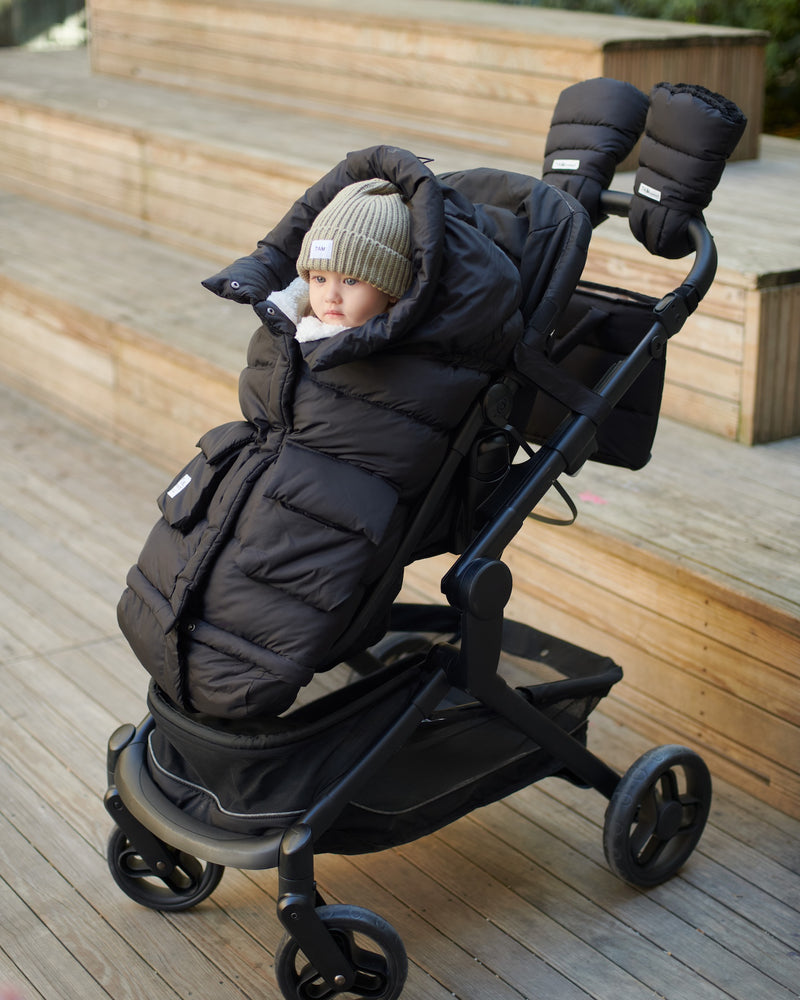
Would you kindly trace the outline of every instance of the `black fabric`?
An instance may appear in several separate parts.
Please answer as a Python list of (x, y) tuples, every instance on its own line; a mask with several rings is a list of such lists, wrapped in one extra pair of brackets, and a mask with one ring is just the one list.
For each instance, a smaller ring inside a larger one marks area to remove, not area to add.
[[(353, 153), (308, 192), (252, 253), (205, 283), (222, 295), (251, 300), (290, 283), (302, 237), (317, 212), (347, 183), (377, 175), (393, 181), (409, 200), (415, 274), (410, 291), (388, 313), (322, 341), (298, 344), (293, 323), (268, 299), (254, 304), (263, 325), (253, 334), (239, 388), (244, 422), (211, 430), (201, 440), (201, 454), (176, 476), (159, 501), (163, 514), (143, 548), (118, 607), (119, 624), (138, 657), (166, 694), (182, 708), (225, 718), (257, 717), (284, 712), (316, 671), (332, 667), (331, 653), (379, 578), (392, 579), (386, 612), (403, 579), (391, 562), (410, 517), (440, 467), (453, 434), (492, 377), (504, 370), (522, 333), (522, 311), (536, 313), (555, 285), (561, 302), (582, 267), (586, 247), (575, 240), (573, 222), (584, 214), (566, 195), (533, 178), (486, 170), (462, 174), (465, 186), (476, 185), (494, 205), (484, 209), (405, 150), (379, 146)], [(376, 640), (385, 623), (377, 613), (357, 638), (365, 646)], [(533, 287), (522, 297), (520, 271)]]
[(574, 196), (587, 210), (594, 227), (606, 218), (600, 207), (600, 192), (610, 187), (616, 168), (631, 151), (643, 130), (648, 108), (648, 96), (631, 84), (610, 78), (602, 77), (576, 83), (561, 92), (553, 114), (546, 142), (542, 176), (544, 180)]
[[(652, 325), (656, 299), (583, 281), (562, 316), (549, 348), (549, 358), (563, 374), (588, 387), (595, 385), (614, 364), (628, 356)], [(598, 426), (596, 452), (590, 457), (596, 461), (638, 470), (648, 461), (657, 426), (665, 375), (666, 348), (661, 357), (652, 359), (644, 373)], [(564, 394), (567, 402), (560, 402), (551, 395), (540, 393), (536, 398), (527, 426), (526, 437), (535, 444), (544, 442), (570, 410), (570, 394), (568, 386)]]
[(442, 174), (439, 178), (474, 205), (474, 217), (481, 230), (513, 260), (519, 269), (522, 289), (521, 311), (525, 330), (522, 343), (540, 345), (551, 331), (556, 318), (567, 305), (583, 269), (591, 236), (591, 225), (584, 209), (570, 195), (544, 183), (532, 183), (528, 175), (485, 168)]
[(156, 724), (148, 742), (148, 767), (157, 785), (186, 813), (211, 825), (239, 832), (254, 833), (291, 825), (352, 766), (405, 707), (419, 687), (423, 675), (419, 666), (413, 665), (401, 671), (385, 670), (333, 693), (283, 717), (228, 721), (182, 712), (152, 683), (147, 702)]
[(687, 231), (688, 221), (699, 217), (710, 202), (727, 160), (743, 134), (747, 120), (741, 110), (730, 100), (699, 85), (660, 83), (653, 88), (642, 141), (629, 217), (631, 231), (650, 253), (672, 259), (686, 256), (693, 248)]
[[(279, 719), (222, 722), (181, 712), (152, 684), (148, 704), (156, 723), (148, 745), (148, 767), (158, 787), (187, 814), (215, 826), (257, 836), (293, 824), (346, 774), (414, 698), (429, 673), (424, 655), (414, 654), (319, 699)], [(408, 741), (385, 764), (372, 774), (314, 845), (317, 852), (364, 853), (407, 842), (443, 826), (471, 810), (562, 769), (561, 763), (506, 721), (454, 691), (444, 704), (421, 723)], [(523, 667), (535, 661), (550, 680), (520, 689), (526, 698), (584, 743), (587, 719), (597, 703), (622, 676), (613, 661), (515, 622), (506, 622), (503, 639), (504, 656)], [(401, 604), (395, 610), (393, 624), (406, 630), (438, 628), (451, 632), (458, 620), (453, 609)]]

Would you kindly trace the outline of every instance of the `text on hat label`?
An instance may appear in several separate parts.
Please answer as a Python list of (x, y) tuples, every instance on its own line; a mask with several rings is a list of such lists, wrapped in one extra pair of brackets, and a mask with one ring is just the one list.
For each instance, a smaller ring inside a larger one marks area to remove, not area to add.
[(313, 259), (319, 259), (328, 260), (332, 258), (333, 254), (333, 240), (329, 239), (318, 239), (312, 241), (309, 257)]

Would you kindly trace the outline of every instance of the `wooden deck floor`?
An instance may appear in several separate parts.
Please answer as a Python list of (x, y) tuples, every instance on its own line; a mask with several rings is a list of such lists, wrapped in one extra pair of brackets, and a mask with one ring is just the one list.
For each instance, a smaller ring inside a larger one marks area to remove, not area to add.
[[(155, 517), (154, 499), (165, 474), (5, 388), (0, 393), (0, 656), (3, 694), (0, 703), (0, 985), (15, 984), (24, 1000), (178, 1000), (277, 999), (271, 966), (280, 931), (274, 912), (276, 874), (227, 871), (215, 896), (192, 912), (169, 916), (142, 909), (120, 894), (105, 867), (104, 844), (109, 825), (103, 809), (105, 739), (119, 721), (136, 721), (143, 713), (144, 675), (118, 634), (113, 610), (126, 573)], [(317, 867), (325, 897), (366, 906), (387, 918), (401, 933), (410, 956), (410, 974), (403, 1000), (576, 1000), (590, 996), (596, 1000), (785, 1000), (800, 995), (800, 824), (717, 780), (710, 824), (690, 864), (668, 884), (646, 893), (627, 887), (607, 872), (601, 848), (602, 798), (553, 780), (541, 783), (407, 847), (361, 858), (324, 857)], [(624, 770), (647, 744), (596, 711), (589, 730), (592, 744), (613, 765)]]

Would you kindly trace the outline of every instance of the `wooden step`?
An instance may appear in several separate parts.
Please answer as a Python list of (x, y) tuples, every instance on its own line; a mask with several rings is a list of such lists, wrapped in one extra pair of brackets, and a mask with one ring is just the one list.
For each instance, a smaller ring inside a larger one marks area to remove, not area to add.
[(216, 298), (199, 284), (215, 269), (212, 263), (124, 231), (0, 191), (3, 225), (0, 235), (3, 262), (0, 272), (0, 361), (3, 379), (104, 433), (116, 441), (166, 466), (181, 465), (192, 452), (200, 429), (238, 417), (237, 380), (249, 335), (259, 322), (249, 308)]
[(121, 0), (90, 0), (92, 62), (96, 71), (216, 93), (374, 127), (389, 120), (396, 133), (541, 162), (552, 109), (562, 88), (599, 75), (629, 81), (647, 93), (660, 81), (696, 82), (731, 98), (749, 115), (749, 130), (735, 154), (740, 158), (757, 157), (762, 118), (766, 32), (485, 3), (411, 0), (399, 8), (388, 0), (306, 0), (290, 6), (280, 0), (142, 0), (134, 5)]
[[(720, 775), (788, 813), (800, 816), (800, 584), (796, 570), (800, 556), (800, 437), (750, 448), (665, 419), (659, 429), (653, 461), (639, 474), (590, 465), (569, 486), (582, 512), (577, 525), (562, 530), (530, 522), (506, 554), (516, 582), (510, 615), (618, 659), (627, 681), (609, 700), (608, 712), (653, 740), (700, 746)], [(236, 387), (248, 339), (257, 322), (249, 307), (218, 300), (199, 285), (210, 263), (170, 247), (6, 193), (0, 197), (4, 226), (0, 235), (0, 379), (76, 418), (164, 470), (165, 482), (194, 454), (194, 443), (207, 428), (239, 416)], [(432, 560), (409, 570), (408, 587), (436, 601), (446, 561)]]
[[(0, 50), (0, 171), (3, 187), (222, 264), (250, 250), (308, 186), (349, 151), (387, 139), (388, 124), (372, 129), (306, 115), (90, 73), (86, 52), (34, 53)], [(790, 210), (800, 183), (800, 163), (796, 141), (762, 137), (762, 158), (729, 165), (706, 216), (717, 241), (721, 266), (710, 294), (670, 348), (663, 413), (723, 436), (749, 444), (800, 434), (800, 228)], [(650, 256), (634, 239), (624, 222), (609, 219), (596, 233), (587, 272), (590, 278), (660, 294), (682, 279), (686, 262), (667, 262)], [(433, 157), (436, 171), (483, 165), (537, 174), (539, 164), (425, 140), (419, 154)], [(614, 186), (631, 190), (632, 173), (617, 176)]]

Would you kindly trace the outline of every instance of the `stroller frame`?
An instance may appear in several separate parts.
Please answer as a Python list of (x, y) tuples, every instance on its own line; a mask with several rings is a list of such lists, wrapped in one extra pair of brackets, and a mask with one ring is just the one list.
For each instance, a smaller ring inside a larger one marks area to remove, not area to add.
[[(622, 777), (497, 673), (503, 641), (504, 611), (511, 594), (511, 574), (501, 557), (506, 546), (562, 474), (574, 475), (593, 453), (598, 427), (596, 419), (572, 411), (535, 453), (524, 444), (529, 459), (513, 466), (491, 501), (494, 512), (444, 577), (441, 588), (460, 623), (461, 644), (437, 643), (427, 653), (426, 678), (410, 703), (358, 762), (289, 827), (254, 836), (213, 827), (185, 814), (155, 784), (147, 768), (147, 741), (155, 721), (121, 725), (109, 739), (107, 756), (108, 788), (104, 803), (115, 824), (107, 849), (111, 872), (122, 889), (137, 902), (155, 909), (180, 910), (194, 906), (214, 890), (225, 866), (255, 870), (277, 867), (279, 879), (277, 914), (287, 934), (276, 956), (276, 976), (283, 995), (302, 1000), (346, 994), (391, 1000), (401, 994), (408, 964), (401, 940), (386, 921), (362, 907), (323, 905), (314, 877), (315, 841), (328, 829), (364, 782), (401, 747), (454, 687), (464, 692), (532, 739), (558, 762), (553, 772), (608, 798), (604, 836), (605, 855), (614, 873), (642, 887), (662, 883), (680, 868), (699, 841), (710, 807), (711, 781), (701, 757), (685, 747), (669, 746), (649, 750)], [(689, 223), (696, 258), (684, 283), (655, 304), (651, 326), (628, 357), (611, 368), (593, 390), (613, 409), (682, 325), (710, 287), (716, 267), (716, 250), (703, 221)], [(483, 400), (468, 417), (437, 483), (419, 512), (404, 544), (412, 549), (454, 472), (482, 425), (506, 428), (516, 386), (507, 376), (489, 388)], [(607, 213), (626, 216), (630, 199), (628, 195), (604, 191), (601, 204)], [(370, 940), (377, 951), (355, 944), (356, 932)], [(681, 791), (674, 775), (682, 769), (688, 785)], [(308, 963), (299, 971), (295, 962), (300, 951)], [(382, 594), (372, 595), (378, 607)]]

